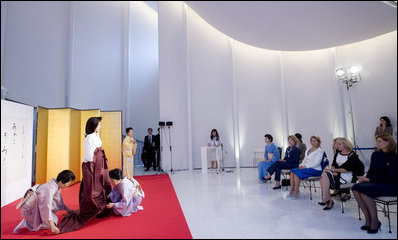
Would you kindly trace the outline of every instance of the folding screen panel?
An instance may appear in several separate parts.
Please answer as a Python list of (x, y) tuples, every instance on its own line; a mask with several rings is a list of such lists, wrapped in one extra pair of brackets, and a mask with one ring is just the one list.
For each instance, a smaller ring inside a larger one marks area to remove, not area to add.
[(20, 198), (24, 194), (23, 190), (29, 188), (31, 185), (32, 171), (32, 153), (33, 127), (34, 107), (5, 100), (1, 99), (1, 106), (2, 109), (1, 114), (1, 207)]
[(88, 119), (95, 116), (100, 116), (100, 109), (90, 110), (64, 109), (47, 109), (38, 107), (36, 155), (36, 184), (42, 184), (47, 182), (52, 178), (56, 178), (57, 174), (63, 170), (68, 169), (75, 173), (76, 179), (71, 183), (81, 182), (81, 161), (83, 154), (83, 145), (85, 137), (85, 126)]
[(47, 143), (48, 121), (49, 109), (38, 107), (37, 112), (37, 128), (36, 151), (36, 172), (35, 177), (36, 175), (35, 183), (38, 184), (45, 183), (47, 176)]
[(117, 168), (122, 169), (122, 159), (121, 155), (122, 147), (122, 125), (121, 127), (122, 111), (101, 111), (102, 120), (101, 125), (102, 123), (101, 132), (102, 148), (104, 149), (108, 162), (109, 169)]
[(69, 169), (69, 154), (70, 132), (70, 109), (50, 109), (48, 113), (48, 121), (47, 144), (47, 162), (46, 181), (44, 182), (49, 182), (51, 178), (56, 178), (59, 172), (66, 169)]
[(70, 128), (69, 134), (70, 132), (69, 151), (69, 169), (74, 173), (76, 178), (75, 179), (72, 183), (73, 184), (80, 181), (81, 180), (80, 175), (81, 177), (81, 164), (80, 149), (82, 145), (80, 143), (80, 136), (82, 135), (80, 130), (81, 128), (81, 111), (79, 110), (74, 109), (70, 109), (70, 124), (69, 128)]

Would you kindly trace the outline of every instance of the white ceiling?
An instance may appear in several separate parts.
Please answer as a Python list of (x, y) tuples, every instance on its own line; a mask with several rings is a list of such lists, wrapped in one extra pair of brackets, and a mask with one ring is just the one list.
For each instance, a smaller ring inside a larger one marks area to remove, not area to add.
[(291, 51), (320, 49), (343, 45), (356, 42), (378, 36), (392, 31), (397, 30), (397, 8), (379, 1), (186, 1), (187, 5), (191, 8), (210, 24), (223, 33), (234, 39), (247, 44), (266, 49)]

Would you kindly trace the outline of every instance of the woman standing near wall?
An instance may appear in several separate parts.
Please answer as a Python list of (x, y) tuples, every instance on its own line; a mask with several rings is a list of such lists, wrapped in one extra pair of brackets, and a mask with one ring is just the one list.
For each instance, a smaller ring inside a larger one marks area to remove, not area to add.
[[(211, 168), (215, 168), (218, 169), (218, 163), (217, 158), (221, 157), (216, 155), (220, 153), (219, 152), (221, 148), (222, 143), (217, 130), (216, 129), (212, 129), (211, 133), (210, 138), (208, 141), (208, 147), (212, 147), (211, 156)], [(215, 166), (215, 167), (212, 166), (216, 165)]]
[(376, 128), (375, 133), (375, 137), (378, 137), (376, 136), (381, 135), (387, 133), (392, 135), (393, 133), (393, 131), (390, 119), (386, 116), (382, 116), (381, 118), (380, 116), (380, 125)]
[(136, 152), (137, 145), (136, 141), (133, 136), (133, 128), (129, 127), (127, 128), (126, 129), (126, 136), (124, 140), (123, 141), (123, 176), (128, 177), (126, 178), (131, 179), (133, 177), (134, 169), (134, 156)]

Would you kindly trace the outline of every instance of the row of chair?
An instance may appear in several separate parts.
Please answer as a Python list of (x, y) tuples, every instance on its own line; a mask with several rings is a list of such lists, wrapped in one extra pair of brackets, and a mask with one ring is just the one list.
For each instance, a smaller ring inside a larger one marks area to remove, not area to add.
[[(391, 229), (390, 214), (391, 213), (398, 213), (396, 212), (390, 211), (390, 206), (395, 205), (397, 205), (397, 197), (381, 196), (383, 197), (378, 197), (374, 199), (377, 205), (378, 211), (383, 212), (384, 216), (388, 218), (389, 226), (389, 233), (392, 233)], [(308, 187), (310, 191), (310, 200), (312, 200), (312, 190), (313, 188), (315, 193), (317, 188), (315, 182), (320, 180), (320, 177), (310, 177), (306, 179), (301, 181), (304, 189)], [(350, 183), (346, 184), (341, 184), (340, 187), (340, 192), (339, 196), (341, 201), (342, 213), (344, 213), (344, 201), (341, 194), (344, 191), (351, 191), (353, 186), (356, 183)], [(281, 172), (282, 179), (286, 179), (285, 180), (289, 179), (290, 171), (289, 169), (283, 169)], [(358, 204), (358, 210), (359, 220), (361, 220), (360, 209)], [(288, 188), (288, 186), (285, 187)]]

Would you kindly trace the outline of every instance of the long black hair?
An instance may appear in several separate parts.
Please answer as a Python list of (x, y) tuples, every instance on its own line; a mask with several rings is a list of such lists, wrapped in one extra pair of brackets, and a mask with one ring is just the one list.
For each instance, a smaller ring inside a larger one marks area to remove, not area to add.
[(215, 131), (216, 132), (216, 136), (215, 137), (218, 142), (219, 138), (219, 135), (217, 130), (216, 129), (212, 129), (211, 131), (210, 138), (211, 139), (213, 140), (213, 137), (212, 132)]
[[(389, 118), (386, 116), (382, 116), (381, 118), (380, 116), (380, 121), (381, 119), (385, 120), (386, 124), (386, 127), (390, 127), (391, 126), (391, 122)], [(382, 125), (380, 122), (380, 127), (382, 127)]]
[(95, 132), (96, 129), (99, 123), (101, 122), (102, 118), (103, 117), (90, 117), (87, 121), (86, 125), (85, 130), (86, 135), (88, 135)]

